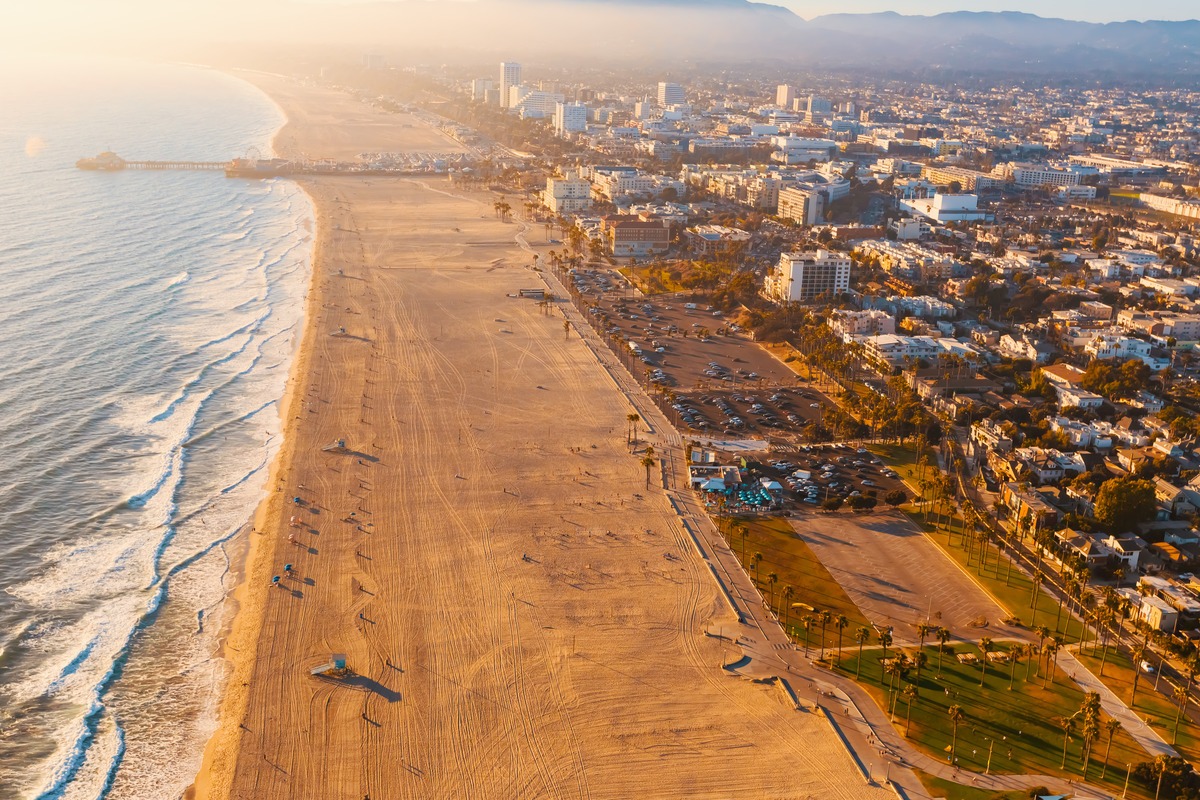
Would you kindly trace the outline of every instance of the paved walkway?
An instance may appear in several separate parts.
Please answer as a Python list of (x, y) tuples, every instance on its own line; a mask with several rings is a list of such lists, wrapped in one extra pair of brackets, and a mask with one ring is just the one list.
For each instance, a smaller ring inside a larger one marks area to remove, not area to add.
[(1171, 756), (1179, 756), (1178, 752), (1118, 697), (1068, 650), (1064, 649), (1058, 652), (1058, 664), (1084, 692), (1096, 692), (1100, 694), (1102, 708), (1110, 717), (1119, 720), (1124, 730), (1132, 736), (1145, 750), (1154, 755), (1163, 754)]

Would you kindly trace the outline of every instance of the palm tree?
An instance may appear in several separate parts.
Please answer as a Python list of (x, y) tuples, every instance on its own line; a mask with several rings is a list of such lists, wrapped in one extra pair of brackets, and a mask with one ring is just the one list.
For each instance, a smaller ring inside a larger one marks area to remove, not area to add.
[(770, 598), (769, 605), (773, 610), (774, 606), (774, 587), (778, 579), (777, 573), (773, 572), (768, 574), (767, 581), (770, 591)]
[(651, 469), (655, 464), (656, 462), (652, 455), (647, 455), (642, 458), (640, 463), (645, 467), (646, 475), (646, 481), (645, 486), (648, 490), (650, 481)]
[(1102, 781), (1106, 774), (1113, 739), (1116, 732), (1122, 727), (1119, 721), (1113, 718), (1109, 718), (1104, 724), (1104, 728), (1108, 735), (1108, 740), (1104, 760), (1104, 766), (1100, 777)]
[(1015, 674), (1021, 659), (1024, 654), (1024, 649), (1023, 645), (1018, 643), (1011, 646), (1008, 652), (1008, 656), (1011, 662), (1010, 679), (1008, 690), (1012, 692)]
[(948, 708), (947, 712), (952, 724), (952, 740), (950, 754), (950, 762), (953, 766), (956, 762), (956, 754), (955, 756), (957, 733), (957, 729), (959, 725), (965, 718), (963, 711), (959, 705), (953, 705)]
[(842, 659), (842, 640), (844, 628), (848, 626), (849, 621), (845, 615), (839, 614), (834, 618), (834, 625), (838, 632), (838, 660), (839, 666)]
[(805, 655), (808, 656), (809, 636), (812, 626), (815, 624), (816, 620), (814, 616), (809, 614), (802, 617), (801, 624), (805, 632), (804, 637), (804, 641)]
[(906, 716), (906, 722), (905, 737), (909, 735), (911, 724), (911, 717), (912, 703), (918, 699), (919, 693), (916, 685), (909, 685), (904, 689), (902, 694), (907, 703)]
[[(1044, 642), (1050, 635), (1050, 631), (1048, 627), (1043, 625), (1034, 627), (1034, 632), (1037, 636), (1039, 641), (1038, 644), (1039, 650), (1044, 656)], [(1040, 658), (1039, 660), (1039, 669), (1040, 667)]]
[(1176, 719), (1174, 724), (1172, 744), (1176, 744), (1180, 722), (1183, 715), (1184, 709), (1190, 698), (1190, 688), (1186, 685), (1180, 685), (1174, 690), (1173, 695), (1178, 707)]
[(755, 572), (754, 580), (756, 584), (759, 582), (759, 566), (763, 558), (763, 553), (756, 551), (751, 558), (753, 568)]
[(906, 676), (909, 669), (909, 664), (905, 656), (901, 653), (894, 658), (888, 661), (885, 667), (885, 672), (889, 677), (888, 689), (889, 693), (889, 712), (894, 718), (895, 706), (899, 698), (899, 693), (895, 690), (899, 688), (899, 684)]
[(818, 619), (821, 624), (821, 647), (818, 661), (824, 661), (825, 638), (826, 626), (832, 619), (832, 614), (828, 611), (820, 611), (818, 614)]
[(1064, 743), (1062, 761), (1059, 769), (1065, 769), (1067, 754), (1067, 748), (1074, 726), (1075, 720), (1073, 716), (1071, 717), (1065, 717), (1061, 719), (1061, 724), (1064, 734)]
[(1142, 669), (1141, 665), (1146, 655), (1148, 634), (1145, 639), (1134, 646), (1131, 653), (1134, 669), (1133, 683), (1130, 704), (1131, 709), (1135, 707), (1136, 692), (1138, 687), (1138, 682)]
[(859, 645), (857, 669), (856, 670), (856, 680), (860, 678), (862, 662), (862, 652), (864, 644), (869, 641), (872, 631), (870, 627), (866, 626), (861, 626), (855, 630), (854, 636)]
[(981, 638), (978, 647), (983, 655), (982, 662), (982, 670), (980, 687), (984, 687), (984, 679), (986, 676), (986, 671), (988, 656), (995, 649), (991, 638), (986, 636)]
[(1055, 677), (1057, 652), (1060, 650), (1063, 644), (1063, 640), (1061, 636), (1055, 635), (1049, 640), (1045, 646), (1047, 653), (1047, 676), (1043, 683), (1044, 687), (1048, 683), (1053, 684)]
[(746, 537), (748, 533), (748, 526), (743, 524), (738, 526), (737, 530), (741, 537), (741, 558), (743, 564), (746, 559), (745, 550)]
[(935, 635), (939, 643), (939, 653), (938, 678), (940, 679), (942, 671), (942, 664), (945, 648), (951, 637), (950, 631), (944, 627), (940, 627), (936, 630)]
[(795, 592), (793, 586), (789, 584), (784, 587), (781, 593), (782, 600), (785, 630), (786, 630), (788, 618), (790, 611), (791, 602)]
[(882, 658), (886, 661), (888, 647), (893, 643), (893, 638), (890, 631), (883, 631), (879, 633), (879, 639), (883, 652)]
[(640, 416), (636, 413), (629, 413), (626, 418), (632, 432), (632, 435), (627, 434), (627, 441), (636, 441), (637, 435), (637, 426), (640, 421)]

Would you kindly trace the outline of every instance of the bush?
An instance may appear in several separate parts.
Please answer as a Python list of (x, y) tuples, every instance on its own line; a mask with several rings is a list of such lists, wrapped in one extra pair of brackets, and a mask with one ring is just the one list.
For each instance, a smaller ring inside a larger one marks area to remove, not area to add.
[(889, 506), (896, 507), (908, 501), (907, 493), (899, 488), (888, 492), (884, 497), (884, 500)]
[(824, 511), (829, 512), (835, 512), (842, 506), (843, 500), (839, 497), (831, 497), (824, 501), (821, 506)]

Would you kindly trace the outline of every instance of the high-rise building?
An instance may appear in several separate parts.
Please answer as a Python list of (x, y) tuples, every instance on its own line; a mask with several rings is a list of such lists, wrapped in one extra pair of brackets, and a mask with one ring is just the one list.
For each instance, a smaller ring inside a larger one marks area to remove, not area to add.
[(793, 87), (789, 85), (783, 84), (777, 86), (777, 91), (775, 105), (781, 108), (790, 109), (795, 98), (795, 91)]
[(658, 93), (657, 97), (659, 106), (664, 107), (675, 105), (682, 105), (685, 101), (684, 89), (681, 85), (673, 83), (663, 82), (658, 83)]
[(522, 76), (522, 67), (520, 63), (512, 62), (502, 62), (500, 65), (500, 91), (501, 105), (506, 108), (510, 105), (510, 91), (511, 87), (521, 84)]
[(832, 101), (817, 95), (810, 95), (808, 103), (807, 111), (814, 114), (827, 114), (832, 112)]
[(384, 56), (380, 54), (369, 53), (363, 55), (363, 66), (368, 69), (383, 69), (386, 64)]
[(848, 255), (822, 250), (813, 252), (783, 253), (778, 264), (767, 278), (764, 285), (764, 292), (769, 298), (778, 302), (808, 302), (823, 296), (833, 297), (848, 291), (851, 263)]
[(560, 102), (556, 104), (554, 123), (556, 136), (564, 137), (576, 132), (586, 131), (587, 121), (587, 109), (585, 105), (577, 103), (566, 103)]
[(485, 99), (488, 91), (495, 88), (494, 81), (482, 79), (476, 79), (472, 81), (472, 99), (477, 101)]

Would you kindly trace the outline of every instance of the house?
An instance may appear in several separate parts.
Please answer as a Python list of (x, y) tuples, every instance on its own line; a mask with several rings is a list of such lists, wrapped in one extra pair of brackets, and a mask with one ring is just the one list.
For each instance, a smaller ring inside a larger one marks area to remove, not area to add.
[(1128, 572), (1136, 571), (1142, 553), (1146, 548), (1146, 542), (1140, 538), (1131, 536), (1118, 539), (1115, 535), (1109, 535), (1103, 542), (1114, 558), (1124, 564)]
[(1173, 516), (1185, 516), (1197, 512), (1197, 506), (1193, 503), (1190, 495), (1183, 488), (1175, 486), (1161, 477), (1155, 477), (1155, 495), (1161, 507), (1165, 509)]
[(1159, 598), (1151, 596), (1141, 597), (1141, 604), (1138, 608), (1137, 615), (1141, 620), (1154, 629), (1161, 631), (1173, 631), (1178, 623), (1178, 612), (1167, 603)]
[(1002, 453), (1006, 453), (1012, 450), (1013, 442), (1003, 431), (1002, 426), (990, 419), (984, 419), (972, 426), (970, 435), (973, 442), (981, 446), (985, 452), (996, 451)]
[(1108, 549), (1100, 542), (1084, 532), (1068, 528), (1056, 532), (1055, 536), (1061, 549), (1067, 553), (1081, 558), (1090, 567), (1100, 566), (1106, 563), (1110, 556)]

